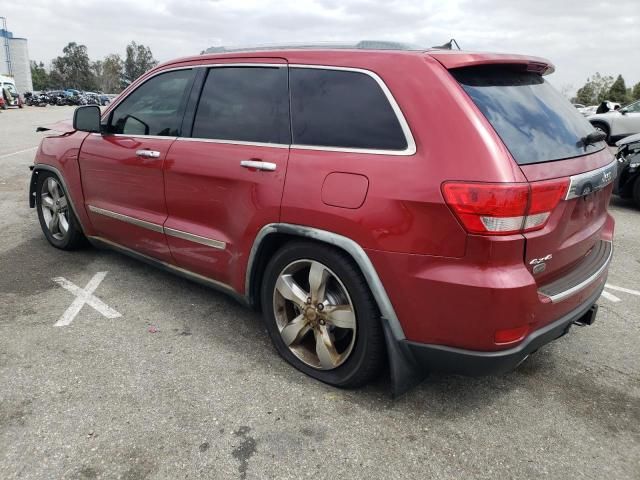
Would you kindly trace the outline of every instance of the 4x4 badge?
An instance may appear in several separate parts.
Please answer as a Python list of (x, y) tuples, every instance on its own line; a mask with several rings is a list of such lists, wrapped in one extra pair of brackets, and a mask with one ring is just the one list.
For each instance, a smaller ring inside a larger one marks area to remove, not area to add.
[(542, 273), (546, 268), (546, 264), (545, 262), (551, 259), (552, 259), (552, 254), (549, 254), (544, 257), (539, 258), (535, 258), (530, 261), (529, 264), (533, 266), (532, 270), (534, 274)]

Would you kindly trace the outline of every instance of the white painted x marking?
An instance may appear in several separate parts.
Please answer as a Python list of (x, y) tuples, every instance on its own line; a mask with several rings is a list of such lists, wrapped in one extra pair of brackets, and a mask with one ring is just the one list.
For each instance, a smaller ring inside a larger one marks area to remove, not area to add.
[(58, 277), (51, 279), (56, 283), (76, 296), (76, 298), (55, 324), (54, 326), (68, 326), (86, 303), (104, 316), (111, 319), (121, 317), (121, 314), (107, 305), (95, 296), (94, 297), (93, 293), (104, 279), (108, 272), (97, 272), (87, 284), (84, 290), (63, 277)]

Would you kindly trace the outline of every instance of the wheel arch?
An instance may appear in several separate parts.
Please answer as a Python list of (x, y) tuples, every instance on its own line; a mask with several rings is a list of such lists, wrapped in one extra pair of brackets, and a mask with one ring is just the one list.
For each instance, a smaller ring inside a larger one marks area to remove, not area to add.
[(600, 118), (596, 118), (598, 119), (589, 120), (590, 123), (594, 126), (597, 124), (603, 125), (608, 130), (609, 134), (609, 137), (612, 133), (612, 127), (610, 121)]
[(389, 322), (395, 338), (403, 341), (406, 337), (391, 302), (375, 269), (365, 251), (353, 240), (336, 233), (299, 225), (274, 223), (267, 225), (261, 229), (253, 243), (248, 262), (245, 289), (251, 303), (255, 305), (255, 289), (259, 284), (261, 272), (268, 260), (269, 254), (274, 252), (278, 248), (288, 239), (304, 238), (331, 245), (347, 253), (357, 265), (365, 279), (373, 295), (382, 317)]
[(275, 223), (264, 226), (258, 233), (251, 248), (247, 266), (245, 285), (245, 294), (249, 303), (254, 306), (259, 305), (255, 298), (260, 296), (256, 293), (261, 283), (261, 276), (270, 256), (287, 241), (294, 239), (307, 239), (331, 245), (347, 253), (358, 267), (368, 285), (380, 312), (389, 363), (393, 395), (397, 396), (405, 392), (423, 379), (425, 372), (418, 368), (413, 356), (406, 346), (406, 337), (390, 300), (373, 264), (362, 247), (350, 238), (329, 231), (298, 225), (282, 223)]
[(76, 206), (64, 177), (60, 171), (60, 170), (53, 166), (46, 164), (36, 164), (31, 167), (32, 172), (30, 181), (29, 192), (29, 208), (35, 208), (36, 204), (36, 190), (38, 178), (41, 172), (51, 172), (56, 175), (65, 191), (74, 214), (80, 225), (82, 232), (86, 232), (85, 228), (79, 215)]

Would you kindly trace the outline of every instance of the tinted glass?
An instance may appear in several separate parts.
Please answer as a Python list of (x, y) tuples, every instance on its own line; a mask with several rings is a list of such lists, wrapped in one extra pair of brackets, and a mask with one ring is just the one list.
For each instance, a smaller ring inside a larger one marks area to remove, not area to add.
[(450, 71), (492, 125), (519, 165), (558, 160), (582, 155), (605, 148), (604, 141), (594, 145), (583, 146), (581, 139), (594, 130), (589, 123), (576, 109), (539, 74), (496, 67), (472, 67)]
[(633, 103), (624, 107), (625, 109), (625, 111), (635, 113), (640, 113), (640, 101)]
[(396, 115), (382, 90), (375, 80), (368, 75), (356, 72), (316, 69), (290, 68), (292, 129), (294, 144), (306, 145), (386, 150), (403, 150), (407, 148), (407, 142)]
[(275, 67), (217, 67), (209, 70), (203, 89), (196, 113), (192, 135), (196, 138), (201, 138), (268, 143), (290, 144), (289, 109), (287, 78), (287, 69)]
[(187, 88), (190, 84), (193, 73), (191, 69), (172, 71), (155, 76), (140, 86), (118, 105), (112, 114), (109, 129), (111, 133), (137, 135), (175, 136), (180, 135), (180, 128), (182, 121), (182, 114), (188, 93)]

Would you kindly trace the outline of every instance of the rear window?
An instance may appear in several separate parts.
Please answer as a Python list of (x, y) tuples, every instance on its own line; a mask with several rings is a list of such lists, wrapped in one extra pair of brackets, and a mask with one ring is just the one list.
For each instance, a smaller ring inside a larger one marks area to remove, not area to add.
[(468, 67), (450, 71), (492, 125), (518, 164), (523, 165), (564, 159), (578, 156), (600, 150), (605, 147), (604, 141), (593, 145), (583, 146), (581, 139), (594, 130), (589, 123), (576, 109), (539, 74), (500, 67)]
[(293, 143), (299, 145), (362, 149), (389, 150), (405, 150), (407, 146), (406, 138), (396, 115), (385, 94), (374, 78), (364, 73), (348, 71), (308, 68), (291, 68), (290, 73), (291, 105)]

